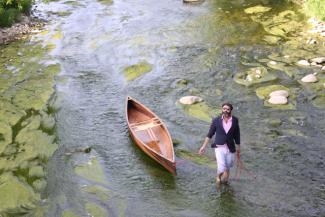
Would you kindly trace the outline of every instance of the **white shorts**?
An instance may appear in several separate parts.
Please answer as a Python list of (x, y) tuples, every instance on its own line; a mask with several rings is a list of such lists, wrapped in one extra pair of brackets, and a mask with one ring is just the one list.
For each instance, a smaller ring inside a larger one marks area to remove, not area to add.
[(215, 153), (217, 164), (217, 175), (226, 171), (226, 170), (230, 170), (231, 167), (233, 167), (235, 158), (235, 153), (231, 153), (229, 150), (227, 145), (218, 145), (217, 149), (216, 147), (215, 149)]

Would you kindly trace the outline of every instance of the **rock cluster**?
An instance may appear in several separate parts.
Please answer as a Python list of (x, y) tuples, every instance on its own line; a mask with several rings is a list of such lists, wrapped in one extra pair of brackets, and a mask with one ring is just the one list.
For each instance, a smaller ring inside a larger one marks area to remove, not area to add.
[(270, 98), (269, 98), (268, 102), (271, 104), (279, 105), (283, 105), (288, 103), (288, 99), (286, 99), (290, 96), (289, 95), (288, 91), (284, 90), (278, 90), (271, 92), (269, 95)]
[(14, 24), (12, 27), (6, 28), (0, 28), (0, 44), (5, 44), (10, 42), (21, 38), (28, 33), (32, 32), (34, 29), (38, 29), (42, 27), (43, 24), (38, 20), (37, 19), (24, 16), (23, 15), (22, 22)]
[(325, 70), (325, 57), (315, 57), (317, 58), (313, 58), (308, 60), (303, 59), (298, 61), (297, 64), (297, 65), (304, 66), (313, 66), (318, 67), (323, 69), (321, 70)]
[(315, 27), (307, 32), (311, 33), (315, 33), (320, 34), (320, 35), (325, 37), (325, 23), (317, 20), (318, 19), (312, 18), (307, 21), (312, 24)]

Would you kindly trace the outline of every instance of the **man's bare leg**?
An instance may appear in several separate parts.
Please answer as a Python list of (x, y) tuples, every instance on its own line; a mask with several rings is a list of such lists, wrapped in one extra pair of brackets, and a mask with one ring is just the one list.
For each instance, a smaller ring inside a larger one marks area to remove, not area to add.
[(221, 182), (221, 177), (223, 176), (224, 172), (223, 172), (219, 174), (218, 174), (216, 178), (217, 185), (218, 184), (222, 183)]
[(223, 173), (223, 181), (224, 183), (228, 183), (230, 172), (231, 171), (227, 170)]

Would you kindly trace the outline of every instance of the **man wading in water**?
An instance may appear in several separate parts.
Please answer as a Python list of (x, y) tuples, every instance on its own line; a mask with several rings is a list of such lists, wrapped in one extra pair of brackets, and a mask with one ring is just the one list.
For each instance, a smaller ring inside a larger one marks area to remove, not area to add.
[(238, 120), (236, 117), (231, 115), (233, 107), (230, 103), (224, 103), (222, 106), (222, 115), (213, 119), (208, 133), (199, 151), (200, 155), (204, 154), (206, 146), (211, 138), (215, 135), (215, 140), (210, 147), (214, 148), (217, 164), (217, 174), (216, 181), (219, 185), (222, 182), (227, 183), (229, 178), (230, 172), (230, 168), (233, 166), (235, 158), (235, 152), (238, 160), (240, 159), (240, 130)]

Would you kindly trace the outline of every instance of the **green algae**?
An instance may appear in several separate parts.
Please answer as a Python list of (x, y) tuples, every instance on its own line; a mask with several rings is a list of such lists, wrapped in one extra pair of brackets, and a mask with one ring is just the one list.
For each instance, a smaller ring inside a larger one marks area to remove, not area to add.
[(113, 0), (99, 0), (97, 1), (103, 4), (108, 5), (109, 5), (113, 3)]
[(46, 187), (47, 183), (45, 179), (38, 179), (34, 181), (33, 181), (32, 185), (34, 189), (38, 192), (42, 192)]
[(269, 62), (268, 61), (267, 66), (270, 68), (281, 71), (288, 75), (290, 78), (294, 78), (298, 73), (299, 71), (295, 68), (291, 66), (284, 63), (278, 62), (275, 64), (271, 64), (273, 63)]
[(58, 31), (54, 33), (51, 38), (53, 40), (59, 40), (63, 38), (63, 33), (60, 31)]
[(282, 132), (284, 135), (295, 136), (303, 137), (307, 138), (307, 136), (303, 134), (303, 133), (296, 129), (283, 129)]
[(31, 167), (29, 170), (29, 176), (32, 177), (38, 177), (38, 178), (46, 176), (45, 175), (45, 173), (42, 166), (33, 166), (35, 167)]
[(101, 167), (99, 161), (95, 158), (91, 158), (88, 162), (81, 165), (76, 166), (75, 169), (75, 173), (84, 178), (100, 183), (105, 183), (105, 176), (104, 172)]
[(54, 91), (53, 87), (54, 85), (54, 81), (51, 77), (50, 79), (39, 79), (29, 80), (23, 83), (15, 92), (16, 93), (14, 99), (13, 98), (13, 103), (24, 110), (32, 109), (36, 110), (40, 110), (46, 107), (48, 102)]
[(283, 122), (279, 119), (272, 119), (267, 121), (269, 126), (274, 127), (275, 127), (275, 128), (280, 126), (282, 123)]
[(41, 115), (42, 119), (41, 120), (41, 127), (46, 130), (51, 130), (55, 127), (56, 121), (55, 123), (55, 118), (51, 115), (48, 114), (44, 112), (42, 112)]
[(31, 146), (24, 146), (17, 149), (17, 152), (12, 155), (8, 157), (0, 157), (0, 170), (5, 171), (12, 171), (20, 167), (21, 166), (25, 168), (28, 167), (28, 161), (35, 159), (38, 155)]
[(0, 155), (5, 151), (7, 147), (12, 141), (12, 130), (10, 126), (7, 123), (0, 121)]
[(86, 203), (86, 209), (88, 213), (90, 216), (99, 217), (107, 217), (108, 215), (107, 211), (103, 208), (97, 204), (93, 203)]
[(303, 27), (303, 23), (302, 25), (300, 18), (301, 19), (295, 12), (290, 10), (286, 10), (281, 12), (276, 15), (270, 16), (269, 14), (256, 12), (257, 13), (251, 13), (251, 18), (253, 21), (261, 24), (266, 32), (270, 34), (278, 37), (287, 38), (290, 36), (300, 32)]
[(21, 127), (26, 128), (26, 130), (35, 130), (39, 129), (39, 128), (41, 124), (41, 119), (40, 115), (32, 115), (32, 116), (25, 120), (21, 123)]
[(34, 193), (34, 192), (29, 186), (25, 184), (20, 181), (10, 173), (5, 173), (0, 176), (0, 196), (1, 194), (0, 201), (0, 213), (5, 212), (14, 212), (21, 213), (28, 212), (28, 210), (35, 208), (36, 204), (40, 201), (40, 195)]
[(247, 8), (245, 10), (244, 9), (245, 13), (249, 14), (264, 13), (270, 11), (272, 8), (259, 5), (253, 7)]
[(5, 149), (2, 153), (0, 151), (0, 155), (9, 156), (10, 156), (17, 152), (17, 148), (15, 144), (9, 144), (11, 145), (7, 145)]
[(52, 13), (50, 14), (56, 15), (62, 17), (66, 17), (72, 14), (72, 12), (70, 11), (54, 11), (56, 12), (53, 11), (49, 13)]
[(298, 83), (300, 83), (309, 94), (313, 94), (314, 96), (311, 100), (312, 105), (319, 108), (325, 108), (325, 75), (323, 74), (318, 74), (318, 76), (317, 76), (319, 80), (317, 82), (313, 83), (305, 83), (299, 80), (298, 79)]
[(152, 69), (152, 65), (145, 61), (144, 61), (137, 64), (129, 66), (124, 69), (124, 74), (126, 78), (128, 81), (133, 80), (137, 78), (146, 73), (150, 72)]
[(15, 105), (14, 105), (8, 100), (0, 97), (0, 120), (4, 122), (10, 124), (8, 125), (13, 126), (17, 124), (19, 120), (25, 116), (26, 116), (26, 112), (20, 108)]
[(277, 76), (270, 73), (269, 73), (265, 67), (254, 67), (256, 68), (251, 68), (245, 72), (241, 72), (236, 74), (234, 77), (234, 81), (237, 83), (248, 87), (252, 85), (266, 82), (276, 80), (277, 78)]
[(19, 132), (16, 138), (16, 142), (23, 146), (25, 147), (23, 148), (31, 147), (36, 154), (36, 156), (42, 159), (47, 160), (54, 152), (57, 148), (57, 144), (53, 143), (55, 138), (54, 136), (49, 135), (45, 133), (40, 130), (29, 130), (25, 128)]
[(86, 186), (82, 188), (83, 191), (96, 196), (98, 199), (104, 202), (109, 200), (111, 197), (112, 192), (108, 189), (105, 188), (101, 186), (94, 185), (92, 186)]
[(64, 4), (74, 6), (83, 6), (83, 4), (79, 3), (81, 2), (75, 1), (65, 1)]
[[(281, 85), (268, 85), (270, 86), (260, 87), (256, 89), (256, 94), (260, 99), (264, 100), (264, 106), (274, 108), (272, 109), (287, 110), (291, 110), (296, 108), (296, 97), (292, 91), (288, 88)], [(268, 102), (269, 94), (272, 92), (277, 90), (285, 90), (289, 92), (288, 103), (284, 105), (277, 105), (271, 104)]]
[(323, 94), (322, 96), (318, 96), (314, 99), (312, 100), (312, 104), (316, 107), (324, 109), (325, 107), (325, 97)]
[(191, 116), (206, 122), (210, 122), (213, 117), (216, 116), (217, 112), (216, 110), (211, 108), (204, 102), (197, 103), (190, 105), (184, 105), (177, 102), (177, 105), (186, 113)]
[[(0, 52), (0, 68), (5, 69), (0, 72), (0, 144), (0, 172), (6, 173), (11, 171), (9, 181), (14, 185), (19, 185), (13, 188), (23, 193), (17, 193), (11, 189), (11, 192), (3, 191), (4, 184), (0, 184), (0, 206), (7, 204), (2, 202), (2, 198), (11, 197), (8, 203), (13, 204), (4, 209), (11, 213), (19, 213), (30, 212), (29, 209), (34, 209), (33, 194), (39, 203), (39, 195), (34, 192), (42, 192), (46, 186), (45, 171), (46, 163), (49, 158), (57, 148), (57, 144), (53, 143), (55, 137), (48, 134), (40, 130), (40, 128), (53, 128), (54, 124), (53, 118), (43, 115), (48, 109), (48, 104), (54, 92), (54, 77), (60, 70), (60, 64), (55, 64), (49, 59), (45, 59), (46, 55), (46, 50), (42, 45), (31, 42), (19, 41), (21, 42), (14, 42), (8, 46), (3, 46)], [(32, 195), (31, 198), (27, 199), (27, 194)], [(28, 201), (21, 205), (21, 200)], [(4, 143), (7, 143), (4, 148)]]
[(264, 36), (263, 40), (269, 44), (273, 45), (278, 44), (281, 40), (282, 38), (277, 36), (271, 35), (268, 35)]
[(80, 217), (77, 215), (73, 212), (69, 210), (65, 210), (64, 212), (63, 210), (62, 217)]
[(210, 167), (208, 168), (216, 169), (216, 163), (215, 161), (210, 159), (206, 156), (184, 150), (180, 149), (177, 149), (175, 152), (175, 154), (179, 157), (183, 159), (189, 160), (199, 165), (204, 165)]

